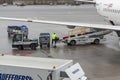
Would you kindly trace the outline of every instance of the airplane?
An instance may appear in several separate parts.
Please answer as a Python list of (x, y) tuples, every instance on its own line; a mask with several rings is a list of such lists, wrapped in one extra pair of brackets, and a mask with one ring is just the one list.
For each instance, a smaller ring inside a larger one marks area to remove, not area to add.
[[(33, 19), (28, 19), (16, 18), (0, 17), (1, 20), (8, 20), (19, 21), (30, 22), (41, 23), (48, 24), (61, 25), (65, 25), (69, 27), (70, 28), (75, 28), (73, 27), (78, 26), (82, 27), (80, 26), (84, 27), (82, 26), (86, 27), (93, 28), (112, 30), (116, 31), (116, 32), (119, 38), (120, 36), (120, 19), (119, 21), (120, 17), (120, 10), (119, 6), (120, 7), (119, 5), (120, 1), (116, 0), (93, 0), (95, 1), (87, 0), (83, 1), (85, 0), (78, 0), (76, 1), (80, 1), (94, 3), (96, 4), (96, 7), (97, 11), (100, 15), (105, 17), (105, 19), (107, 19), (112, 25), (97, 24), (83, 23), (68, 22), (54, 21), (41, 20)], [(120, 44), (120, 41), (119, 42)]]
[[(120, 2), (119, 0), (76, 0), (74, 1), (79, 1), (83, 2), (92, 3), (96, 5), (96, 7), (98, 14), (99, 14), (105, 18), (105, 20), (107, 20), (112, 26), (113, 24), (113, 28), (115, 25), (120, 26), (120, 19), (119, 21), (120, 17), (120, 4), (119, 6)], [(120, 37), (120, 31), (117, 30), (116, 32), (117, 32), (118, 37)]]

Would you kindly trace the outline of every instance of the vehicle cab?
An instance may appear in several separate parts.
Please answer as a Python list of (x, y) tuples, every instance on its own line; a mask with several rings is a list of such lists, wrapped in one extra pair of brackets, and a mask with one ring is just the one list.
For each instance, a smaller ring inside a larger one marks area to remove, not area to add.
[(24, 49), (25, 48), (30, 48), (34, 50), (35, 50), (38, 45), (38, 39), (30, 39), (26, 38), (23, 34), (16, 34), (13, 36), (12, 43), (12, 48)]

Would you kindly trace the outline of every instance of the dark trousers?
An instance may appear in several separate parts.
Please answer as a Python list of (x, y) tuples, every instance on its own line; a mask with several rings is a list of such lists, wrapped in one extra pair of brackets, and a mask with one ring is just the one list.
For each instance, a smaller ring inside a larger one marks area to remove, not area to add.
[(56, 46), (56, 39), (52, 39), (52, 45)]

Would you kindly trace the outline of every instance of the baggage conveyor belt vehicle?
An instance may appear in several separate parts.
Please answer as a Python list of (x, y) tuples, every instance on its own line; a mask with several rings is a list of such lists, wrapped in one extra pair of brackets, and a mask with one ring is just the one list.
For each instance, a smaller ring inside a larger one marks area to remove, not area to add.
[(104, 37), (104, 35), (111, 33), (113, 31), (109, 30), (100, 29), (90, 28), (78, 27), (74, 29), (73, 29), (68, 32), (68, 36), (63, 37), (63, 41), (62, 39), (63, 42), (69, 44), (67, 45), (72, 45), (73, 46), (79, 44), (83, 44), (90, 43), (99, 44), (101, 42), (106, 40)]

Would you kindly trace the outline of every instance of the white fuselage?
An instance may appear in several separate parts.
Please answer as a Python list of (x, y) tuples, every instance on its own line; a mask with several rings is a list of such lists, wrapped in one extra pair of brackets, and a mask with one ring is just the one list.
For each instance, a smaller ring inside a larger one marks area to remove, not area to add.
[(120, 0), (96, 0), (96, 5), (97, 11), (100, 15), (104, 16), (107, 20), (111, 21), (116, 25), (120, 25)]

